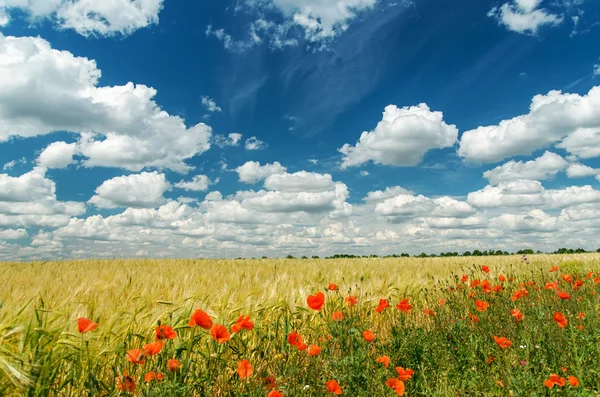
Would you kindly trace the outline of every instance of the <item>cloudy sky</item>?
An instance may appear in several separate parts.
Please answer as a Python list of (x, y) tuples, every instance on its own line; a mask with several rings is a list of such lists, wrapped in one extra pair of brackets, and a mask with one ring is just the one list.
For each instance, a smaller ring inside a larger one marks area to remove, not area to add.
[(92, 257), (217, 257), (439, 252), (484, 249), (516, 250), (527, 247), (549, 251), (564, 246), (597, 249), (600, 244), (600, 3), (594, 0), (463, 0), (458, 4), (442, 0), (245, 0), (179, 2), (174, 0), (0, 0), (0, 261)]

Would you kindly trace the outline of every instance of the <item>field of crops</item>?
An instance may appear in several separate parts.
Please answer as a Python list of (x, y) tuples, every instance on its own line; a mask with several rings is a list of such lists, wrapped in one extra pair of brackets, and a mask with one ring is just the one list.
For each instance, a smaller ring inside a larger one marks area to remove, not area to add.
[(518, 256), (468, 258), (295, 260), (132, 260), (25, 263), (0, 263), (0, 396), (272, 396), (497, 396), (598, 396), (600, 392), (600, 326), (598, 294), (600, 290), (600, 254), (530, 256), (527, 264)]

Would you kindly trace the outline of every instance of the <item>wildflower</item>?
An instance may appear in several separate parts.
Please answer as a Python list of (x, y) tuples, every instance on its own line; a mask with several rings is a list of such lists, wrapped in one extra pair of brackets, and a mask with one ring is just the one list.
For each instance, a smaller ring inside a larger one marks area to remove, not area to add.
[(572, 283), (573, 281), (573, 279), (571, 275), (569, 274), (563, 274), (562, 277), (563, 280), (568, 283)]
[(439, 305), (442, 306), (446, 304), (446, 300), (444, 299), (440, 299), (439, 301)]
[(330, 380), (326, 382), (326, 386), (329, 392), (339, 395), (343, 394), (342, 393), (342, 390), (340, 386), (337, 381), (333, 380)]
[(474, 323), (478, 323), (479, 321), (479, 320), (478, 316), (470, 314), (468, 315), (472, 322), (473, 321)]
[(560, 269), (556, 266), (554, 266), (548, 271), (551, 272), (555, 272), (559, 270)]
[(211, 329), (213, 324), (212, 320), (208, 314), (198, 308), (192, 315), (189, 323), (189, 327), (198, 326), (207, 330)]
[(385, 299), (380, 299), (378, 307), (374, 310), (378, 313), (380, 313), (384, 310), (389, 307), (389, 304), (387, 300)]
[(488, 356), (486, 360), (486, 364), (488, 364), (488, 365), (495, 361), (495, 357), (493, 356)]
[(226, 342), (230, 340), (230, 334), (225, 326), (218, 324), (214, 324), (210, 330), (211, 335), (215, 341), (216, 341), (220, 344), (226, 343)]
[(435, 316), (435, 312), (434, 311), (430, 309), (425, 308), (421, 311), (426, 315), (433, 316)]
[(481, 265), (481, 270), (486, 273), (489, 273), (490, 272), (490, 268), (487, 266), (483, 265), (482, 267)]
[(579, 386), (580, 383), (578, 379), (574, 376), (568, 376), (568, 380), (569, 384), (573, 387), (575, 387)]
[(468, 297), (470, 299), (474, 298), (476, 294), (474, 293), (476, 292), (473, 291), (469, 292)]
[(593, 280), (595, 284), (600, 284), (600, 277), (595, 277)]
[(125, 372), (124, 371), (123, 375), (115, 378), (117, 384), (117, 388), (122, 391), (127, 392), (133, 393), (136, 389), (136, 385), (134, 379)]
[(516, 322), (518, 322), (522, 320), (524, 316), (524, 315), (519, 309), (515, 308), (511, 310), (511, 315), (515, 318)]
[(151, 356), (159, 354), (162, 349), (164, 345), (164, 341), (157, 341), (147, 344), (143, 347), (144, 354), (148, 356)]
[(314, 295), (309, 295), (307, 298), (307, 305), (312, 309), (318, 311), (320, 311), (324, 304), (325, 300), (325, 296), (322, 292), (318, 292)]
[(389, 356), (381, 356), (376, 358), (376, 362), (380, 363), (384, 365), (384, 367), (388, 368), (389, 364), (391, 360)]
[(528, 291), (526, 288), (522, 288), (520, 289), (515, 291), (512, 296), (511, 301), (515, 302), (516, 301), (521, 298), (529, 295)]
[(241, 329), (252, 330), (254, 327), (254, 323), (250, 321), (250, 315), (247, 316), (241, 315), (231, 329), (232, 333), (236, 333), (240, 331)]
[(461, 280), (459, 280), (463, 283), (466, 283), (468, 280), (468, 276), (466, 275), (462, 275)]
[(586, 328), (582, 325), (576, 325), (576, 328), (581, 331), (585, 329)]
[(502, 283), (506, 282), (507, 279), (506, 278), (504, 275), (500, 274), (498, 277), (499, 281)]
[(520, 364), (524, 366), (528, 364), (528, 362), (524, 360), (522, 360), (521, 359)]
[(576, 290), (583, 286), (584, 284), (585, 283), (581, 280), (576, 280), (573, 284), (573, 289)]
[(484, 293), (488, 294), (492, 292), (492, 288), (491, 283), (487, 280), (483, 280), (480, 285), (481, 285), (481, 287), (484, 292)]
[(557, 385), (561, 387), (564, 387), (566, 383), (564, 377), (560, 377), (556, 374), (551, 374), (548, 379), (544, 381), (544, 385), (549, 388), (553, 388), (554, 385)]
[(316, 356), (320, 354), (321, 350), (319, 346), (315, 345), (310, 345), (308, 348), (308, 352), (309, 356)]
[(501, 380), (497, 380), (496, 382), (500, 387), (504, 387), (504, 385), (502, 381)]
[(344, 316), (342, 312), (338, 311), (336, 311), (332, 313), (332, 319), (335, 321), (339, 321), (343, 320)]
[(409, 313), (412, 308), (412, 305), (408, 303), (408, 299), (403, 299), (399, 302), (400, 303), (396, 305), (397, 309), (406, 313)]
[(512, 342), (505, 337), (502, 337), (494, 336), (494, 339), (497, 344), (503, 349), (510, 347), (512, 344)]
[(283, 397), (283, 394), (276, 390), (272, 390), (274, 391), (269, 392), (267, 396), (268, 397)]
[(266, 390), (273, 390), (276, 386), (276, 380), (275, 376), (269, 375), (270, 376), (266, 376), (263, 380), (263, 383)]
[(365, 330), (362, 334), (364, 339), (368, 342), (372, 343), (373, 342), (374, 342), (376, 338), (374, 334), (369, 330)]
[(545, 284), (545, 289), (548, 290), (552, 290), (552, 289), (556, 290), (558, 287), (558, 282), (549, 282)]
[(571, 298), (569, 294), (568, 293), (563, 291), (558, 291), (557, 289), (557, 294), (560, 299), (567, 300)]
[(181, 366), (181, 362), (175, 359), (169, 359), (167, 362), (167, 369), (174, 372), (179, 370)]
[(391, 378), (386, 381), (387, 386), (395, 391), (397, 395), (402, 396), (404, 395), (405, 391), (405, 386), (403, 381), (397, 378)]
[(176, 332), (175, 332), (171, 326), (163, 325), (159, 325), (156, 329), (156, 340), (171, 339), (175, 339), (177, 336)]
[(308, 347), (307, 346), (303, 341), (301, 336), (297, 333), (293, 332), (288, 335), (288, 342), (292, 345), (298, 348), (298, 350), (304, 350)]
[(581, 320), (585, 319), (586, 315), (584, 312), (579, 312), (576, 317), (576, 318)]
[(139, 349), (133, 349), (128, 351), (126, 357), (127, 361), (128, 361), (134, 364), (144, 364), (145, 362), (145, 356), (143, 351)]
[(414, 371), (411, 369), (406, 369), (406, 370), (402, 367), (396, 367), (396, 370), (399, 376), (398, 378), (402, 381), (406, 381), (413, 377)]
[(561, 366), (561, 371), (565, 373), (566, 373), (568, 369), (567, 368), (563, 366), (562, 368)]
[(486, 311), (488, 309), (489, 305), (489, 304), (485, 302), (480, 300), (476, 300), (475, 304), (476, 306), (476, 310), (480, 312)]
[(348, 306), (353, 306), (357, 304), (358, 302), (358, 300), (356, 296), (351, 296), (353, 295), (346, 297), (345, 300), (346, 304), (350, 305)]
[(593, 276), (593, 271), (592, 273), (591, 271), (587, 273), (586, 278), (591, 279)]
[(328, 290), (333, 291), (337, 291), (339, 287), (338, 286), (337, 284), (333, 283), (329, 283), (328, 286)]
[(503, 291), (503, 287), (500, 283), (499, 285), (497, 285), (492, 288), (493, 290), (494, 291), (499, 293)]
[(86, 318), (78, 318), (77, 323), (78, 327), (78, 331), (81, 333), (86, 333), (94, 330), (97, 328), (98, 324)]
[(252, 366), (248, 360), (241, 360), (240, 362), (239, 360), (237, 372), (240, 378), (240, 379), (244, 379), (248, 378), (252, 375), (253, 371), (253, 367)]
[(152, 371), (153, 372), (147, 372), (144, 377), (144, 381), (147, 383), (153, 380), (163, 380), (164, 378), (164, 376), (160, 373), (156, 373)]
[(475, 279), (470, 282), (470, 288), (473, 288), (479, 286), (481, 284), (480, 280)]
[(564, 314), (559, 312), (555, 312), (554, 315), (554, 320), (560, 328), (565, 328), (568, 323), (568, 322)]

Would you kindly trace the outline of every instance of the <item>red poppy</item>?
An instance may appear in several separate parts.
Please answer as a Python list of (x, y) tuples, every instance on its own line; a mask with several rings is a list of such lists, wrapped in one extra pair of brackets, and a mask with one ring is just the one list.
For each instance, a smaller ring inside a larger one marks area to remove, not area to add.
[(252, 375), (253, 371), (253, 367), (252, 366), (248, 360), (241, 360), (240, 362), (239, 360), (237, 372), (240, 378), (240, 379), (244, 379), (248, 378)]
[(581, 280), (576, 280), (573, 284), (573, 289), (576, 290), (583, 286), (584, 284), (585, 283)]
[(380, 299), (378, 307), (374, 310), (378, 313), (380, 313), (384, 310), (389, 307), (389, 302), (385, 299)]
[(555, 312), (554, 315), (554, 322), (556, 322), (559, 327), (562, 328), (566, 327), (568, 323), (568, 321), (566, 317), (563, 313), (557, 312)]
[(270, 376), (266, 376), (263, 380), (263, 383), (266, 390), (271, 390), (275, 388), (276, 386), (276, 380), (275, 376), (269, 375)]
[(247, 316), (241, 315), (231, 329), (232, 333), (236, 333), (240, 331), (241, 329), (252, 330), (254, 327), (254, 323), (250, 321), (250, 315)]
[(565, 373), (566, 373), (568, 369), (566, 368), (568, 367), (563, 367), (565, 366), (561, 367), (561, 371)]
[(358, 300), (356, 296), (351, 295), (351, 296), (346, 297), (345, 300), (346, 304), (350, 305), (348, 306), (353, 306), (357, 304), (358, 302)]
[(568, 283), (572, 283), (573, 281), (573, 279), (571, 275), (569, 274), (563, 274), (562, 277), (563, 280)]
[(582, 325), (576, 325), (576, 328), (581, 331), (585, 329), (586, 328)]
[(86, 318), (78, 318), (77, 323), (78, 327), (78, 331), (81, 333), (86, 333), (94, 330), (97, 328), (98, 324)]
[(332, 319), (335, 321), (339, 321), (343, 320), (344, 316), (342, 312), (338, 311), (334, 311), (332, 314)]
[(469, 318), (475, 323), (478, 323), (479, 321), (479, 320), (478, 316), (472, 314), (468, 314)]
[(549, 282), (545, 284), (545, 289), (548, 290), (556, 290), (558, 287), (558, 283), (557, 281), (555, 282)]
[(511, 310), (511, 315), (515, 318), (516, 322), (518, 322), (522, 320), (524, 316), (524, 314), (518, 309), (516, 308)]
[(325, 300), (325, 296), (322, 292), (318, 292), (314, 295), (309, 295), (307, 298), (307, 305), (312, 309), (318, 311), (320, 311), (324, 304)]
[(135, 364), (144, 364), (145, 362), (145, 356), (143, 351), (139, 349), (133, 349), (128, 351), (126, 357), (127, 361), (128, 361)]
[(435, 316), (435, 312), (434, 311), (430, 309), (425, 308), (423, 310), (422, 308), (422, 312), (426, 315), (433, 316)]
[(500, 274), (498, 277), (499, 281), (502, 283), (506, 282), (507, 279), (506, 278), (504, 275)]
[(475, 279), (470, 282), (470, 288), (473, 288), (479, 286), (481, 284), (480, 280)]
[(211, 329), (211, 328), (213, 324), (212, 320), (208, 314), (203, 311), (199, 309), (197, 309), (192, 315), (189, 323), (189, 327), (198, 326), (207, 330)]
[(560, 269), (556, 266), (554, 266), (548, 271), (551, 272), (555, 272), (559, 270)]
[(162, 349), (164, 345), (164, 341), (157, 341), (147, 344), (143, 347), (144, 354), (148, 356), (151, 356), (159, 354)]
[(567, 292), (563, 291), (558, 291), (557, 289), (557, 294), (560, 299), (567, 300), (571, 298), (571, 297)]
[(329, 392), (339, 395), (343, 394), (342, 393), (342, 390), (340, 386), (337, 381), (334, 380), (330, 380), (326, 382), (326, 386)]
[(375, 341), (376, 338), (374, 334), (369, 330), (365, 330), (362, 334), (364, 339), (369, 342), (371, 343)]
[(274, 391), (269, 392), (267, 396), (268, 397), (284, 397), (283, 394), (276, 390), (272, 390)]
[(406, 381), (413, 377), (414, 371), (411, 369), (405, 369), (401, 367), (396, 367), (396, 370), (399, 376), (399, 379), (402, 381)]
[(442, 306), (446, 304), (446, 300), (444, 299), (440, 299), (439, 301), (439, 305)]
[(489, 273), (490, 272), (490, 268), (489, 267), (484, 265), (485, 266), (481, 266), (481, 270), (486, 273)]
[(156, 327), (156, 340), (170, 339), (174, 339), (178, 336), (177, 335), (176, 333), (171, 326), (163, 325), (159, 325), (161, 326)]
[(123, 375), (115, 378), (117, 384), (117, 388), (122, 391), (131, 393), (135, 392), (136, 388), (135, 380), (125, 372), (124, 371)]
[(554, 385), (559, 385), (557, 386), (564, 387), (566, 383), (566, 382), (564, 377), (560, 377), (556, 374), (551, 374), (548, 379), (544, 381), (544, 385), (549, 388), (553, 388)]
[(475, 302), (476, 308), (477, 311), (482, 312), (487, 310), (489, 306), (489, 304), (485, 302), (480, 300), (476, 300)]
[(301, 335), (295, 332), (293, 332), (288, 335), (288, 342), (302, 351), (301, 347), (306, 345), (303, 342)]
[(481, 283), (481, 287), (484, 292), (484, 293), (488, 294), (492, 292), (492, 288), (491, 283), (487, 280), (483, 280)]
[(214, 324), (210, 330), (211, 335), (215, 341), (216, 341), (220, 344), (226, 343), (226, 342), (230, 340), (230, 334), (225, 326), (218, 324)]
[(498, 345), (499, 346), (504, 349), (510, 347), (512, 344), (512, 342), (508, 339), (506, 337), (502, 337), (494, 336), (494, 339), (495, 341)]
[(526, 288), (522, 288), (518, 290), (517, 290), (514, 292), (512, 298), (511, 296), (511, 301), (515, 302), (516, 301), (519, 299), (529, 295), (529, 293), (527, 289)]
[(468, 276), (466, 275), (462, 275), (461, 280), (459, 280), (463, 283), (466, 283), (468, 280)]
[(328, 290), (333, 291), (337, 291), (339, 288), (337, 284), (333, 283), (329, 283), (328, 286)]
[(320, 354), (321, 350), (319, 346), (315, 345), (310, 345), (308, 348), (308, 352), (309, 356), (316, 356)]
[(383, 364), (387, 369), (391, 360), (389, 356), (381, 356), (376, 358), (376, 362)]
[(147, 372), (144, 377), (144, 381), (147, 383), (153, 380), (163, 380), (164, 378), (164, 376), (160, 373), (156, 373), (152, 371), (153, 372)]
[(579, 386), (580, 383), (578, 379), (574, 376), (568, 376), (568, 380), (569, 384), (573, 387), (575, 387)]
[(181, 365), (180, 361), (179, 361), (175, 359), (169, 359), (167, 362), (167, 369), (171, 371), (177, 371), (180, 369)]
[(593, 276), (593, 271), (592, 273), (591, 271), (587, 273), (586, 278), (591, 279)]
[(397, 395), (402, 396), (404, 395), (405, 391), (405, 387), (404, 382), (397, 378), (391, 378), (386, 381), (386, 385), (395, 391)]
[(585, 319), (586, 315), (584, 312), (579, 312), (576, 317), (576, 318), (581, 320)]
[(408, 299), (403, 299), (399, 302), (400, 303), (396, 305), (397, 309), (406, 313), (409, 313), (412, 308), (412, 305), (408, 303)]
[(503, 291), (503, 287), (500, 283), (499, 285), (497, 285), (492, 288), (494, 290), (492, 291), (498, 292), (498, 293)]

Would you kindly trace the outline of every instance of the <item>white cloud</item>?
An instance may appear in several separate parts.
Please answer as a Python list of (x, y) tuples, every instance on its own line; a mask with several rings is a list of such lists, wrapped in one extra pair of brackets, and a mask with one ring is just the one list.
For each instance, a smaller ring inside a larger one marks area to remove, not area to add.
[(525, 162), (521, 161), (510, 161), (489, 171), (484, 172), (483, 177), (489, 180), (493, 186), (501, 182), (523, 180), (544, 180), (553, 178), (559, 172), (565, 169), (570, 164), (560, 155), (547, 151), (541, 156), (533, 160)]
[(366, 131), (362, 133), (355, 147), (346, 143), (342, 148), (338, 149), (344, 156), (340, 167), (345, 168), (360, 165), (369, 161), (379, 164), (397, 166), (414, 166), (419, 164), (425, 154), (430, 150), (438, 148), (444, 148), (452, 146), (456, 141), (458, 134), (456, 126), (446, 124), (443, 120), (443, 114), (439, 112), (432, 112), (426, 104), (416, 106), (400, 108), (394, 105), (387, 106), (383, 114), (383, 118), (372, 132)]
[(268, 147), (268, 145), (264, 142), (255, 137), (249, 137), (245, 142), (245, 149), (248, 150), (262, 150)]
[(523, 34), (531, 34), (535, 35), (540, 27), (546, 25), (555, 26), (563, 22), (563, 17), (560, 15), (553, 14), (544, 9), (539, 8), (541, 0), (515, 0), (513, 1), (491, 9), (488, 16), (497, 20), (499, 24), (503, 25), (508, 29), (515, 32)]
[(204, 107), (210, 112), (222, 112), (222, 109), (218, 106), (217, 105), (215, 101), (207, 96), (202, 96), (201, 98), (201, 102)]
[(99, 208), (117, 208), (122, 207), (145, 208), (154, 208), (159, 206), (166, 202), (163, 194), (171, 188), (164, 174), (155, 171), (116, 177), (105, 181), (95, 190), (95, 194), (88, 202), (95, 205)]
[(388, 221), (393, 223), (404, 222), (416, 217), (424, 217), (459, 218), (465, 218), (474, 214), (475, 210), (466, 202), (456, 200), (449, 197), (442, 197), (433, 199), (420, 195), (416, 196), (408, 194), (400, 194), (381, 202), (377, 203), (375, 209), (376, 213), (385, 217)]
[(0, 34), (0, 135), (0, 143), (12, 136), (29, 137), (46, 134), (56, 131), (70, 131), (79, 133), (78, 152), (85, 158), (81, 164), (88, 167), (100, 166), (124, 168), (131, 171), (139, 171), (146, 167), (172, 170), (176, 172), (185, 173), (192, 169), (185, 161), (210, 149), (211, 128), (201, 123), (188, 129), (180, 117), (168, 115), (153, 99), (157, 91), (147, 86), (128, 83), (123, 86), (97, 86), (101, 73), (93, 60), (77, 57), (66, 51), (58, 51), (51, 48), (49, 43), (41, 38), (25, 37), (6, 37)]
[(281, 173), (273, 174), (267, 177), (264, 183), (264, 187), (270, 190), (276, 190), (288, 192), (319, 192), (333, 189), (335, 185), (330, 174), (320, 174), (312, 172), (301, 171), (292, 174), (286, 173)]
[(566, 171), (568, 178), (581, 178), (593, 176), (600, 174), (600, 170), (593, 168), (583, 164), (577, 163), (573, 163), (568, 166)]
[(17, 160), (13, 160), (8, 162), (3, 165), (3, 171), (11, 170), (12, 169), (16, 166), (19, 165), (23, 165), (27, 164), (27, 160), (25, 157), (21, 157), (23, 158)]
[(366, 197), (362, 200), (368, 203), (376, 203), (381, 202), (393, 197), (401, 195), (412, 195), (413, 192), (404, 188), (400, 186), (396, 186), (392, 187), (386, 187), (386, 189), (382, 191), (380, 190), (376, 191), (368, 192)]
[(467, 197), (467, 202), (476, 207), (480, 208), (505, 207), (533, 206), (538, 205), (543, 205), (545, 201), (544, 196), (544, 189), (542, 185), (539, 181), (523, 180), (517, 181), (502, 182), (495, 186), (487, 186), (481, 190), (469, 193)]
[(525, 214), (503, 214), (490, 220), (490, 227), (511, 231), (522, 232), (553, 232), (559, 229), (559, 219), (549, 215), (543, 211), (538, 209), (534, 209)]
[(595, 64), (593, 68), (593, 75), (596, 76), (600, 76), (600, 64)]
[(316, 165), (318, 162), (318, 160), (316, 159), (308, 159), (308, 162), (314, 165)]
[(175, 183), (173, 187), (177, 188), (192, 191), (206, 191), (211, 183), (210, 179), (205, 175), (195, 175), (191, 181), (180, 181), (179, 183)]
[(65, 168), (69, 165), (76, 163), (73, 157), (77, 152), (77, 145), (75, 142), (70, 144), (65, 142), (60, 141), (58, 142), (54, 142), (47, 146), (40, 154), (37, 160), (36, 160), (39, 165), (50, 169), (54, 168), (58, 169)]
[[(547, 147), (562, 140), (558, 147), (566, 149), (569, 153), (582, 157), (595, 157), (600, 151), (595, 145), (600, 141), (600, 85), (593, 88), (585, 95), (563, 93), (559, 91), (551, 91), (546, 95), (536, 95), (532, 100), (529, 113), (506, 120), (501, 121), (498, 125), (479, 127), (465, 132), (460, 140), (459, 155), (469, 161), (484, 163), (490, 163), (500, 161), (505, 158), (520, 155), (528, 155), (541, 148)], [(585, 148), (584, 141), (588, 143), (589, 148)]]
[(268, 177), (272, 175), (279, 174), (286, 172), (287, 168), (283, 166), (278, 162), (261, 166), (259, 162), (250, 161), (245, 163), (244, 165), (240, 166), (235, 169), (239, 176), (239, 180), (244, 183), (253, 184)]
[(83, 36), (98, 35), (105, 36), (117, 34), (128, 35), (139, 29), (158, 22), (158, 15), (162, 8), (163, 0), (117, 0), (105, 1), (83, 0), (3, 0), (0, 4), (0, 26), (8, 24), (10, 14), (13, 9), (25, 12), (33, 20), (47, 18), (54, 20), (60, 27), (74, 30)]
[(236, 133), (231, 133), (226, 137), (223, 135), (214, 135), (213, 138), (213, 142), (218, 146), (221, 148), (239, 146), (240, 142), (241, 142), (242, 134)]
[(25, 238), (29, 237), (29, 235), (25, 229), (9, 229), (1, 230), (0, 228), (0, 240), (16, 240)]
[(365, 170), (361, 170), (359, 174), (362, 176), (369, 176), (370, 174), (369, 172)]

